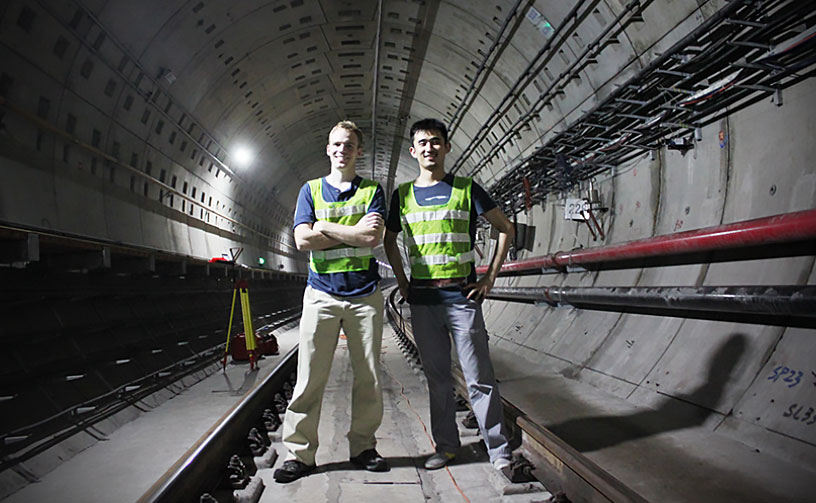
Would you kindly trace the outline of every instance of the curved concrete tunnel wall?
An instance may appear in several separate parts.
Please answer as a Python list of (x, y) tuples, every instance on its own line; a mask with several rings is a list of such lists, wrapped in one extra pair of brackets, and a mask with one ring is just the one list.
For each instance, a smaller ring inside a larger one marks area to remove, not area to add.
[[(265, 204), (247, 183), (235, 183), (223, 161), (228, 159), (220, 144), (180, 105), (180, 98), (166, 93), (96, 23), (67, 6), (39, 10), (17, 3), (7, 4), (2, 21), (3, 99), (13, 107), (23, 110), (25, 115), (9, 111), (2, 116), (8, 144), (4, 161), (0, 166), (5, 181), (0, 187), (0, 219), (18, 225), (151, 248), (206, 259), (227, 253), (230, 247), (245, 247), (244, 264), (262, 256), (277, 269), (299, 270), (298, 261), (291, 260), (292, 240), (286, 231), (289, 214), (273, 204)], [(27, 28), (22, 27), (26, 7), (33, 19)], [(96, 40), (92, 45), (75, 36)], [(277, 248), (288, 251), (283, 255), (273, 252)], [(169, 189), (176, 190), (174, 202)]]
[[(789, 407), (815, 406), (811, 375), (814, 350), (813, 329), (809, 329), (538, 306), (491, 301), (486, 306), (486, 322), (499, 358), (521, 358), (520, 372), (556, 373), (592, 386), (637, 405), (656, 408), (668, 400), (713, 412), (704, 426), (782, 458), (814, 467), (816, 432), (806, 421), (790, 419)], [(816, 107), (816, 85), (809, 81), (791, 89), (782, 108), (765, 101), (703, 129), (702, 140), (685, 154), (664, 149), (652, 160), (648, 155), (617, 168), (615, 178), (600, 180), (597, 186), (610, 210), (600, 220), (606, 232), (606, 242), (593, 241), (584, 224), (563, 219), (563, 201), (556, 200), (534, 208), (518, 221), (536, 226), (536, 241), (532, 252), (521, 252), (529, 257), (582, 247), (592, 247), (802, 210), (816, 208), (816, 173), (812, 167), (816, 148), (811, 136), (790, 133), (816, 130), (816, 123), (810, 111)], [(816, 278), (813, 256), (532, 276), (499, 279), (501, 286), (695, 286), (812, 284)], [(779, 365), (803, 372), (800, 385), (790, 387), (768, 379)]]
[[(265, 251), (279, 242), (291, 253), (288, 210), (264, 204), (247, 184), (219, 178), (219, 162), (227, 157), (215, 135), (232, 140), (239, 132), (218, 108), (225, 106), (238, 115), (239, 103), (225, 97), (232, 84), (228, 72), (247, 71), (245, 64), (216, 58), (218, 46), (235, 34), (230, 25), (215, 32), (221, 38), (213, 50), (196, 27), (185, 25), (189, 12), (162, 7), (149, 19), (143, 19), (150, 6), (140, 10), (119, 1), (94, 8), (99, 18), (91, 19), (66, 6), (31, 11), (35, 20), (21, 30), (21, 2), (8, 3), (3, 20), (3, 58), (9, 69), (3, 95), (8, 102), (32, 112), (81, 141), (169, 184), (177, 177), (179, 191), (186, 185), (213, 200), (182, 211), (180, 199), (173, 203), (152, 184), (143, 191), (143, 180), (117, 165), (112, 166), (64, 138), (43, 134), (36, 125), (11, 113), (5, 113), (6, 131), (13, 131), (15, 140), (43, 154), (40, 159), (25, 158), (24, 166), (7, 164), (8, 182), (3, 184), (3, 221), (152, 247), (205, 258), (225, 253), (230, 246), (242, 245), (248, 249), (244, 259), (266, 254), (266, 262), (303, 273), (303, 261)], [(561, 124), (568, 123), (665, 49), (722, 7), (727, 2), (687, 0), (666, 5), (650, 2), (642, 14), (648, 22), (627, 25), (619, 42), (603, 49), (603, 63), (583, 70), (553, 105), (553, 109), (519, 132), (520, 138), (506, 156), (491, 160), (482, 176), (488, 187), (517, 155), (556, 134)], [(411, 113), (416, 117), (452, 114), (464, 83), (473, 78), (472, 59), (485, 51), (509, 7), (485, 1), (464, 6), (454, 2), (440, 2), (436, 15), (450, 29), (436, 30), (429, 39)], [(516, 78), (550, 36), (531, 23), (523, 22), (495, 65), (461, 125), (461, 134), (453, 138), (455, 151), (461, 151)], [(599, 31), (626, 8), (614, 2), (593, 2), (594, 10), (552, 57), (534, 85), (544, 90)], [(564, 22), (570, 6), (559, 4), (534, 6), (556, 25)], [(191, 70), (176, 77), (186, 92), (167, 91), (165, 64)], [(401, 152), (403, 167), (395, 173), (397, 182), (409, 179), (414, 169), (406, 152)], [(163, 58), (167, 43), (197, 53), (189, 62), (175, 53)], [(131, 17), (158, 31), (151, 39), (124, 20)], [(260, 236), (242, 231), (215, 213), (263, 230)], [(402, 23), (414, 14), (409, 5), (394, 5), (393, 9)], [(515, 120), (532, 97), (526, 95), (506, 119)], [(222, 5), (210, 12), (202, 1), (205, 15), (217, 20), (226, 15)], [(296, 41), (289, 50), (308, 54), (313, 48)], [(294, 21), (297, 9), (284, 9), (282, 21)], [(393, 69), (382, 77), (391, 80), (404, 75)], [(264, 38), (266, 52), (281, 39)], [(218, 83), (209, 94), (202, 89), (210, 81)], [(241, 20), (260, 16), (240, 11)], [(301, 68), (286, 75), (301, 78)], [(383, 96), (393, 101), (397, 95), (383, 91)], [(165, 26), (158, 21), (164, 17), (173, 20)], [(390, 80), (383, 80), (381, 88), (387, 91)], [(292, 180), (287, 177), (279, 181), (288, 187)], [(286, 193), (286, 203), (294, 200), (293, 194)], [(385, 98), (380, 106), (390, 114)], [(310, 27), (321, 19), (310, 17)], [(210, 68), (214, 76), (201, 73)], [(456, 93), (439, 93), (444, 88)]]
[[(19, 27), (22, 2), (11, 2), (0, 8), (2, 23), (3, 98), (95, 149), (96, 154), (58, 135), (42, 134), (38, 124), (6, 110), (2, 116), (4, 153), (0, 161), (0, 220), (29, 228), (73, 234), (204, 258), (219, 256), (233, 246), (245, 247), (244, 262), (263, 255), (270, 267), (304, 273), (305, 256), (291, 253), (291, 211), (264, 199), (246, 183), (229, 183), (218, 172), (220, 142), (245, 133), (264, 134), (247, 126), (252, 118), (243, 89), (228, 76), (239, 66), (217, 57), (217, 37), (206, 38), (193, 4), (180, 2), (178, 17), (159, 8), (155, 19), (174, 19), (152, 39), (127, 31), (128, 18), (116, 14), (127, 2), (96, 2), (106, 29), (125, 31), (144, 56), (137, 66), (88, 19), (70, 29), (76, 10), (49, 2), (50, 15), (33, 6), (38, 17), (27, 32)], [(816, 350), (813, 330), (537, 306), (491, 301), (486, 304), (487, 323), (497, 355), (519, 357), (511, 363), (529, 374), (554, 372), (640, 406), (656, 406), (668, 397), (713, 412), (705, 426), (768, 452), (816, 467), (816, 428), (782, 415), (791, 404), (816, 405), (808, 377)], [(536, 244), (519, 258), (575, 248), (597, 246), (816, 207), (815, 83), (808, 80), (785, 91), (783, 107), (764, 100), (702, 129), (702, 139), (686, 154), (664, 149), (617, 167), (614, 176), (599, 175), (597, 186), (610, 210), (602, 218), (606, 242), (593, 241), (585, 226), (563, 219), (561, 201), (554, 197), (517, 217), (519, 222), (536, 226)], [(519, 138), (480, 170), (478, 178), (487, 189), (504, 175), (510, 165), (550, 139), (729, 2), (725, 0), (676, 0), (668, 2), (645, 2), (644, 22), (627, 25), (618, 42), (605, 48), (598, 64), (588, 65), (540, 117), (518, 131)], [(409, 118), (453, 115), (478, 61), (512, 2), (449, 2), (441, 2), (421, 65)], [(504, 278), (498, 284), (517, 286), (658, 286), (816, 283), (813, 256), (778, 259)], [(548, 37), (539, 28), (524, 20), (496, 63), (453, 138), (452, 162), (462, 152)], [(295, 131), (292, 144), (304, 166), (285, 158), (269, 168), (287, 190), (271, 199), (293, 202), (296, 177), (327, 166), (321, 152), (310, 158), (308, 130), (327, 117), (320, 115), (298, 122), (303, 97), (292, 87), (265, 97), (288, 105), (279, 117)], [(545, 90), (608, 22), (623, 12), (625, 1), (602, 0), (536, 79), (533, 86)], [(411, 47), (398, 47), (409, 36), (394, 37), (394, 68), (383, 72), (381, 85), (395, 86), (381, 96), (379, 113), (390, 117), (378, 127), (391, 128), (400, 140), (406, 136), (397, 81), (407, 75), (398, 60), (412, 57)], [(163, 171), (165, 185), (175, 178), (214, 199), (183, 213), (178, 198), (172, 208), (151, 181), (145, 197), (143, 181), (124, 165), (133, 165), (145, 173), (149, 162), (154, 179)], [(312, 41), (297, 39), (285, 49), (301, 55), (291, 61), (273, 50), (281, 35), (275, 32), (263, 54), (276, 55), (283, 69), (274, 82), (283, 86), (307, 73)], [(162, 62), (161, 43), (190, 41), (190, 62), (181, 50), (170, 59), (191, 70), (169, 85), (155, 76)], [(570, 2), (531, 2), (556, 27), (565, 21)], [(789, 388), (767, 378), (779, 364), (806, 373), (801, 385)], [(416, 166), (403, 147), (393, 179), (398, 183), (413, 178)], [(402, 29), (408, 32), (415, 3), (401, 2), (393, 8)], [(506, 127), (526, 111), (535, 96), (526, 94), (501, 122)], [(225, 16), (227, 3), (209, 2), (201, 17)], [(297, 30), (298, 11), (290, 7), (276, 23), (291, 22)], [(228, 24), (227, 47), (234, 52), (239, 34)], [(215, 212), (238, 219), (254, 232), (215, 217)], [(711, 369), (730, 350), (728, 372)], [(267, 74), (250, 67), (250, 85)], [(99, 151), (119, 158), (119, 164), (106, 164)], [(130, 3), (128, 12), (138, 18), (147, 12)], [(476, 161), (470, 158), (459, 174), (467, 174)], [(392, 160), (373, 154), (378, 166)], [(323, 141), (325, 123), (313, 135)], [(309, 26), (331, 20), (315, 18)], [(718, 389), (704, 388), (713, 379)], [(281, 149), (278, 141), (268, 155)]]

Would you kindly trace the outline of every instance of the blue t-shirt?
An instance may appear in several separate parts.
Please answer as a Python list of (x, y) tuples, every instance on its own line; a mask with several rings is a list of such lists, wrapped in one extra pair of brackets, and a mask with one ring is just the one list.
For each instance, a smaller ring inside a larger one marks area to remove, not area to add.
[[(375, 292), (380, 278), (377, 261), (372, 259), (368, 270), (336, 273), (316, 273), (309, 268), (308, 279), (308, 285), (318, 290), (334, 295), (346, 297), (355, 297), (369, 295)], [(300, 189), (295, 213), (293, 229), (299, 225), (305, 223), (314, 224), (317, 220), (310, 188), (308, 182)], [(331, 185), (323, 177), (322, 184), (322, 195), (325, 202), (334, 202), (345, 201), (352, 198), (363, 179), (357, 175), (352, 181), (349, 190), (343, 191)], [(378, 213), (385, 216), (385, 200), (383, 188), (378, 184), (372, 201), (366, 213)]]
[[(460, 287), (455, 286), (442, 288), (412, 288), (409, 293), (410, 303), (423, 305), (467, 303), (466, 292)], [(447, 203), (452, 193), (454, 175), (448, 173), (440, 182), (428, 187), (413, 187), (414, 195), (418, 204), (422, 206), (438, 205)], [(471, 243), (475, 242), (476, 227), (478, 216), (498, 206), (482, 187), (474, 181), (471, 187), (470, 233)], [(401, 232), (400, 202), (398, 188), (392, 194), (386, 228), (391, 231), (397, 233)], [(472, 267), (465, 283), (472, 283), (476, 281), (476, 269)]]

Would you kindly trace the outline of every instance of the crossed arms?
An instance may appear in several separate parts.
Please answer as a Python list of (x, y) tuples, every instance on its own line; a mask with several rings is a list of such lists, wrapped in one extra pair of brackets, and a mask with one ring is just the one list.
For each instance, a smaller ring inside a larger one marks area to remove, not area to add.
[(383, 216), (378, 213), (367, 213), (354, 225), (344, 225), (320, 220), (313, 223), (302, 223), (295, 227), (294, 232), (295, 242), (298, 250), (323, 250), (340, 244), (344, 244), (356, 247), (375, 247), (381, 242), (384, 223)]

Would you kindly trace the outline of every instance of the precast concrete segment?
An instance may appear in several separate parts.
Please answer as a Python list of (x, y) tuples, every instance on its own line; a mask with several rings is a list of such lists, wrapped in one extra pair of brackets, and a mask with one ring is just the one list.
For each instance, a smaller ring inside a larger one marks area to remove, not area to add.
[(414, 35), (411, 40), (411, 57), (406, 71), (405, 84), (402, 90), (397, 115), (401, 127), (397, 127), (397, 134), (394, 134), (391, 147), (390, 160), (386, 182), (386, 194), (390, 194), (394, 190), (396, 174), (400, 159), (400, 154), (407, 150), (404, 139), (400, 133), (405, 130), (405, 123), (414, 104), (415, 94), (431, 36), (435, 27), (435, 23), (439, 6), (439, 2), (430, 2), (420, 5), (414, 29)]
[[(614, 245), (557, 253), (547, 256), (506, 263), (501, 267), (501, 273), (522, 272), (538, 272), (546, 268), (597, 264), (618, 261), (723, 250), (754, 246), (795, 242), (816, 239), (816, 209), (803, 211), (666, 235)], [(484, 274), (487, 269), (486, 265), (476, 269), (478, 274)]]
[[(812, 473), (805, 464), (774, 456), (718, 432), (712, 432), (705, 420), (708, 415), (713, 423), (720, 415), (709, 411), (685, 411), (682, 403), (665, 395), (650, 406), (634, 404), (629, 400), (614, 397), (593, 386), (532, 365), (519, 365), (519, 356), (496, 349), (493, 358), (500, 381), (514, 385), (502, 387), (502, 393), (532, 421), (545, 427), (584, 456), (649, 501), (664, 503), (702, 503), (743, 502), (762, 503), (770, 501), (800, 502), (809, 501)], [(563, 472), (567, 467), (550, 457), (557, 471)], [(548, 484), (551, 492), (561, 488)]]
[[(467, 111), (474, 97), (478, 95), (486, 82), (486, 78), (481, 78), (483, 72), (494, 65), (510, 42), (524, 17), (525, 13), (531, 4), (531, 0), (526, 0), (525, 8), (519, 10), (522, 0), (517, 0), (503, 22), (498, 34), (485, 54), (477, 69), (474, 77), (467, 89), (465, 96), (457, 107), (449, 123), (449, 136), (453, 137), (460, 122)], [(509, 22), (516, 18), (512, 29), (508, 30)]]
[[(576, 497), (574, 485), (568, 485), (568, 481), (573, 483), (568, 476), (568, 472), (572, 472), (586, 484), (592, 488), (587, 497), (592, 498), (600, 498), (602, 502), (608, 500), (617, 503), (650, 503), (635, 491), (611, 475), (598, 465), (582, 455), (579, 451), (551, 432), (526, 416), (522, 416), (517, 419), (518, 426), (524, 431), (527, 452), (541, 452), (543, 457), (556, 466), (560, 466), (563, 474), (563, 479), (568, 493)], [(591, 494), (596, 491), (599, 495)], [(539, 465), (538, 470), (544, 468)], [(532, 445), (531, 439), (536, 445)]]
[[(66, 141), (71, 145), (103, 158), (106, 162), (127, 171), (147, 184), (155, 185), (167, 196), (172, 195), (188, 203), (191, 208), (198, 205), (198, 201), (173, 187), (101, 150), (82, 141), (77, 137), (59, 128), (29, 112), (7, 101), (4, 97), (0, 95), (0, 106), (5, 108), (31, 122), (40, 128), (50, 132)], [(147, 237), (125, 234), (135, 229), (141, 229), (141, 217), (136, 208), (126, 202), (106, 195), (100, 203), (105, 210), (107, 220), (103, 226), (110, 239), (119, 242), (144, 242)], [(56, 206), (63, 207), (81, 200), (85, 205), (89, 199), (99, 196), (89, 190), (88, 197), (75, 198), (69, 196), (76, 191), (84, 190), (79, 184), (75, 187), (70, 183), (63, 184), (71, 187), (71, 192), (63, 195), (64, 190), (53, 190), (57, 197)], [(211, 208), (207, 212), (232, 224), (270, 240), (270, 246), (280, 248), (273, 242), (274, 236), (262, 233), (227, 215)], [(74, 227), (81, 228), (83, 220), (78, 222), (60, 221), (60, 228), (64, 229)], [(290, 257), (291, 253), (278, 249), (277, 252)], [(193, 248), (181, 251), (187, 254), (193, 254)], [(69, 215), (84, 213), (77, 211), (64, 212)], [(191, 228), (190, 233), (194, 233), (196, 228)], [(116, 205), (116, 209), (110, 208)], [(67, 218), (64, 214), (61, 218)]]
[[(719, 120), (735, 111), (751, 105), (766, 95), (752, 96), (759, 86), (765, 93), (788, 88), (809, 77), (796, 75), (788, 78), (797, 64), (757, 76), (757, 68), (744, 72), (742, 60), (756, 58), (764, 44), (744, 41), (782, 36), (808, 12), (801, 3), (767, 3), (759, 7), (742, 2), (730, 2), (695, 29), (693, 33), (662, 53), (653, 63), (588, 112), (582, 112), (582, 116), (535, 153), (528, 155), (507, 173), (492, 190), (506, 211), (522, 186), (522, 178), (528, 176), (535, 181), (536, 192), (533, 198), (539, 201), (547, 194), (571, 189), (572, 185), (639, 156), (647, 150), (653, 153), (663, 146), (685, 152), (695, 147), (691, 129), (695, 138), (702, 138), (700, 127)], [(762, 81), (765, 85), (712, 85), (715, 91), (706, 96), (714, 99), (697, 107), (684, 99), (690, 95), (698, 95), (691, 88), (708, 86), (728, 64), (732, 76), (739, 75), (743, 81)], [(728, 28), (731, 14), (739, 20), (748, 16), (763, 29), (751, 30)], [(812, 54), (803, 50), (798, 54), (804, 66), (812, 65)], [(518, 123), (509, 126), (511, 136), (518, 128)], [(767, 9), (768, 18), (762, 16), (763, 23), (757, 23), (758, 15), (764, 15)], [(716, 43), (710, 41), (717, 36), (725, 37)], [(721, 21), (727, 25), (722, 30), (716, 26)], [(566, 162), (563, 152), (569, 152), (570, 162)], [(695, 60), (693, 65), (685, 66), (691, 57)], [(492, 149), (503, 147), (500, 140)], [(642, 11), (635, 15), (643, 22)], [(623, 113), (624, 102), (630, 113)], [(666, 62), (667, 68), (655, 68)], [(631, 120), (622, 123), (622, 116)], [(759, 67), (764, 72), (771, 67)]]

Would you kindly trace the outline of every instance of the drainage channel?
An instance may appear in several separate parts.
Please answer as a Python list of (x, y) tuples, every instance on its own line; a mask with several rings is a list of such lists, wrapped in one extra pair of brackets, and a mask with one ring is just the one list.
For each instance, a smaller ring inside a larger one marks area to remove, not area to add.
[(297, 363), (297, 346), (289, 352), (263, 381), (228, 413), (198, 444), (191, 449), (191, 453), (179, 461), (139, 499), (137, 503), (194, 503), (243, 502), (257, 501), (263, 489), (263, 483), (258, 474), (259, 470), (271, 468), (277, 459), (277, 451), (270, 445), (279, 439), (282, 417), (295, 384)]

